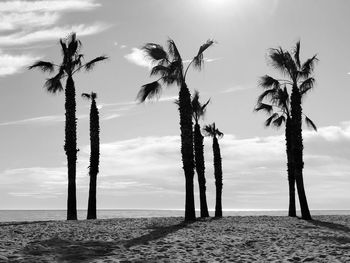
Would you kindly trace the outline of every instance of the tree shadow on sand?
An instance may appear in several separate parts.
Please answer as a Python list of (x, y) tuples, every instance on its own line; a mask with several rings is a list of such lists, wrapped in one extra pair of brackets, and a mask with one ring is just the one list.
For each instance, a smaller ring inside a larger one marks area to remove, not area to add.
[(181, 229), (185, 228), (190, 224), (193, 222), (182, 222), (180, 223), (175, 225), (167, 226), (151, 226), (146, 228), (146, 229), (150, 229), (154, 230), (147, 234), (130, 240), (123, 245), (127, 248), (129, 248), (133, 246), (142, 245), (148, 244), (149, 242), (157, 240), (163, 238), (172, 233), (174, 233)]
[(175, 225), (165, 226), (154, 225), (148, 226), (144, 229), (151, 229), (150, 233), (132, 239), (126, 240), (101, 241), (97, 240), (78, 241), (63, 239), (56, 237), (46, 240), (37, 240), (29, 243), (23, 250), (23, 254), (38, 257), (44, 257), (51, 260), (61, 262), (85, 262), (88, 260), (92, 260), (116, 254), (122, 255), (125, 250), (138, 245), (145, 245), (152, 241), (160, 239), (179, 230), (187, 227), (190, 223), (186, 223), (182, 222)]
[(329, 230), (334, 230), (340, 232), (342, 232), (348, 234), (350, 233), (350, 228), (346, 226), (340, 224), (328, 222), (317, 220), (310, 220), (312, 221), (307, 221), (309, 222), (316, 226), (331, 229)]

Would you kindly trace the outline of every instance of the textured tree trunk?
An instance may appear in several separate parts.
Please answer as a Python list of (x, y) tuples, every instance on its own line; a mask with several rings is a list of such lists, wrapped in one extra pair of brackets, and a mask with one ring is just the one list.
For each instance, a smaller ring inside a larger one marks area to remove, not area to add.
[(66, 84), (65, 95), (65, 108), (66, 112), (65, 116), (66, 118), (65, 133), (65, 144), (64, 148), (67, 156), (68, 174), (68, 187), (67, 210), (67, 220), (77, 220), (76, 197), (76, 169), (77, 151), (76, 122), (76, 112), (75, 89), (74, 82), (71, 76), (68, 76)]
[(185, 177), (185, 187), (186, 191), (185, 204), (185, 221), (194, 221), (196, 218), (195, 212), (194, 193), (194, 188), (193, 184), (194, 176), (194, 167), (193, 144), (192, 117), (192, 111), (191, 98), (190, 93), (185, 83), (183, 83), (180, 88), (179, 97), (180, 124), (181, 134), (181, 146), (182, 160)]
[(99, 161), (100, 151), (99, 146), (100, 142), (99, 135), (100, 130), (99, 123), (99, 115), (95, 100), (93, 98), (90, 113), (90, 149), (91, 147), (90, 154), (90, 163), (89, 170), (90, 182), (89, 193), (88, 206), (87, 219), (97, 219), (96, 212), (96, 193), (97, 179), (97, 175), (99, 171)]
[(295, 84), (292, 89), (291, 100), (292, 129), (292, 152), (295, 163), (294, 170), (294, 175), (297, 187), (301, 212), (302, 219), (311, 220), (311, 215), (309, 210), (303, 182), (303, 165), (304, 167), (303, 158), (303, 151), (302, 128), (302, 118), (301, 97), (300, 92)]
[(194, 129), (194, 137), (195, 159), (195, 164), (198, 177), (199, 192), (200, 200), (200, 209), (201, 217), (209, 217), (208, 206), (207, 208), (206, 191), (205, 166), (204, 155), (203, 137), (201, 133), (199, 124), (197, 123), (196, 122)]
[(289, 205), (288, 216), (292, 217), (296, 217), (296, 213), (295, 194), (295, 187), (294, 168), (293, 155), (291, 150), (292, 144), (291, 139), (292, 141), (291, 134), (291, 120), (288, 116), (286, 122), (285, 134), (286, 144), (287, 164), (288, 181), (289, 185)]
[(215, 217), (222, 217), (222, 189), (223, 185), (222, 178), (222, 162), (219, 144), (218, 145), (218, 140), (215, 136), (213, 139), (213, 144), (214, 164), (214, 171), (216, 190), (216, 200), (215, 213)]

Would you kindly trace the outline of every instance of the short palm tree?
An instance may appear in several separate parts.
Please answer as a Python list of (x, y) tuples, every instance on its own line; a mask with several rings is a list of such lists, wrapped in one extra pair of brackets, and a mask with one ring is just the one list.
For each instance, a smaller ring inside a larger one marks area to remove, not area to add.
[(83, 93), (81, 97), (91, 100), (90, 115), (90, 159), (89, 174), (90, 178), (89, 193), (88, 204), (87, 219), (96, 219), (96, 195), (97, 175), (99, 171), (100, 146), (100, 137), (99, 112), (96, 103), (97, 94), (93, 92), (89, 93), (91, 94)]
[(203, 130), (204, 130), (206, 136), (209, 136), (213, 138), (213, 143), (212, 148), (213, 146), (214, 164), (214, 171), (216, 190), (216, 200), (215, 213), (215, 217), (222, 217), (222, 190), (223, 186), (222, 165), (222, 161), (219, 143), (218, 144), (218, 139), (223, 137), (224, 134), (216, 128), (215, 123), (214, 123), (210, 125), (206, 125)]
[(192, 100), (193, 118), (195, 123), (194, 128), (194, 143), (195, 163), (195, 167), (197, 172), (199, 189), (200, 203), (200, 209), (201, 217), (209, 217), (209, 215), (206, 197), (206, 186), (205, 171), (204, 150), (203, 141), (203, 137), (201, 133), (201, 129), (199, 123), (200, 118), (203, 118), (206, 112), (206, 108), (210, 100), (203, 104), (199, 100), (199, 92), (195, 90)]
[(151, 76), (158, 75), (160, 78), (150, 83), (143, 85), (137, 96), (140, 102), (144, 102), (148, 98), (152, 98), (156, 96), (161, 92), (162, 86), (166, 85), (177, 84), (179, 87), (179, 94), (178, 103), (180, 115), (181, 145), (182, 160), (185, 177), (186, 194), (185, 201), (185, 221), (192, 221), (196, 219), (195, 212), (193, 179), (194, 175), (193, 137), (192, 124), (192, 114), (191, 95), (186, 83), (186, 75), (191, 65), (200, 70), (204, 62), (203, 57), (204, 51), (214, 44), (213, 40), (209, 40), (200, 47), (198, 53), (190, 62), (186, 68), (185, 68), (180, 54), (173, 40), (169, 39), (167, 43), (169, 48), (166, 52), (160, 44), (151, 43), (145, 44), (142, 49), (145, 52), (155, 65), (152, 69), (150, 74)]
[[(255, 109), (257, 111), (264, 111), (270, 116), (265, 122), (265, 126), (274, 126), (278, 128), (285, 124), (285, 138), (286, 144), (287, 164), (287, 168), (289, 187), (289, 203), (288, 216), (294, 217), (296, 216), (295, 193), (295, 188), (294, 165), (293, 155), (291, 151), (292, 143), (290, 103), (289, 95), (286, 87), (282, 88), (280, 84), (276, 86), (271, 88), (268, 84), (269, 80), (267, 76), (263, 76), (260, 80), (260, 86), (264, 88), (267, 86), (267, 89), (259, 96), (257, 106)], [(305, 115), (305, 121), (307, 125), (317, 130), (317, 129), (313, 122)], [(261, 102), (265, 99), (269, 100), (269, 104)]]
[(302, 96), (304, 95), (314, 87), (315, 80), (312, 76), (315, 64), (318, 60), (316, 55), (308, 59), (302, 64), (300, 60), (300, 42), (298, 41), (291, 53), (280, 48), (282, 47), (270, 49), (269, 55), (272, 66), (281, 72), (284, 79), (276, 79), (270, 76), (265, 76), (268, 81), (266, 84), (266, 88), (273, 88), (279, 85), (286, 85), (291, 87), (290, 105), (291, 127), (291, 153), (293, 157), (294, 166), (293, 171), (296, 182), (300, 205), (302, 218), (306, 220), (312, 220), (308, 205), (303, 180), (303, 169), (304, 165), (303, 158), (302, 122)]
[[(43, 61), (38, 61), (29, 67), (29, 69), (38, 68), (45, 72), (53, 73), (57, 67), (58, 71), (57, 74), (46, 81), (44, 86), (47, 91), (54, 94), (65, 90), (65, 108), (66, 112), (65, 129), (65, 143), (64, 148), (67, 157), (68, 177), (67, 220), (77, 220), (76, 197), (76, 165), (78, 148), (77, 150), (76, 121), (76, 112), (75, 85), (73, 79), (73, 75), (83, 69), (88, 71), (92, 69), (97, 62), (107, 59), (107, 56), (99, 56), (86, 63), (83, 63), (83, 54), (80, 53), (81, 47), (81, 42), (76, 38), (76, 34), (72, 33), (65, 39), (60, 39), (61, 51), (62, 51), (63, 61), (58, 65), (51, 62)], [(67, 77), (65, 89), (62, 87), (61, 80)]]

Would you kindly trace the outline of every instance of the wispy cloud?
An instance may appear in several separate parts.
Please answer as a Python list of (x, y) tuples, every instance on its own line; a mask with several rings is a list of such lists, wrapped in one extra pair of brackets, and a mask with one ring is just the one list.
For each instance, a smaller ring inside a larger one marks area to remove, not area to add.
[[(38, 124), (49, 124), (49, 125), (57, 123), (64, 122), (65, 118), (64, 115), (50, 115), (46, 116), (42, 116), (38, 117), (30, 118), (19, 120), (6, 122), (0, 123), (0, 126), (21, 125)], [(84, 114), (76, 116), (79, 119), (84, 119), (88, 118), (88, 115)]]
[(87, 25), (83, 24), (70, 26), (56, 27), (34, 31), (29, 33), (24, 31), (18, 32), (8, 35), (0, 36), (0, 45), (4, 46), (5, 45), (27, 45), (35, 42), (51, 40), (56, 40), (63, 37), (68, 36), (72, 32), (79, 32), (79, 36), (83, 36), (95, 34), (105, 30), (109, 27), (107, 24), (101, 23), (96, 23), (91, 25)]
[(34, 61), (39, 59), (40, 57), (28, 54), (19, 55), (5, 54), (0, 51), (0, 76), (4, 76), (13, 74), (19, 72), (24, 68), (28, 66), (34, 62)]
[(126, 58), (129, 62), (142, 67), (151, 68), (153, 64), (152, 63), (147, 57), (147, 54), (142, 50), (138, 48), (132, 48), (132, 49), (131, 53), (125, 55), (124, 58)]
[(250, 86), (246, 86), (239, 85), (231, 87), (230, 87), (220, 92), (223, 93), (230, 93), (243, 91), (248, 90), (254, 88)]

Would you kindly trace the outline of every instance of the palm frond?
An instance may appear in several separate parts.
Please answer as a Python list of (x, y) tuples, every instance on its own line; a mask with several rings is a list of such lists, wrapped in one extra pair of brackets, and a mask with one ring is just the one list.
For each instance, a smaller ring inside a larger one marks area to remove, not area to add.
[(48, 72), (52, 73), (54, 70), (54, 66), (55, 66), (52, 62), (42, 61), (38, 61), (36, 62), (32, 65), (27, 68), (30, 70), (36, 68), (38, 68), (44, 72), (48, 71)]
[(217, 130), (215, 131), (217, 136), (219, 137), (217, 138), (222, 138), (224, 136), (224, 132), (223, 134), (219, 129), (215, 129)]
[(215, 127), (212, 125), (216, 125), (214, 123), (213, 124), (209, 124), (204, 126), (203, 129), (204, 135), (207, 136), (214, 137), (215, 131)]
[(62, 56), (65, 57), (67, 56), (67, 46), (64, 40), (62, 39), (59, 40), (62, 50), (61, 48), (62, 54)]
[(284, 115), (280, 115), (279, 117), (273, 120), (272, 124), (277, 127), (280, 127), (286, 120), (285, 116)]
[(271, 66), (280, 71), (283, 75), (287, 75), (289, 73), (288, 70), (285, 56), (284, 52), (281, 47), (277, 48), (273, 48), (269, 49), (269, 54), (270, 62)]
[(293, 51), (294, 54), (294, 58), (295, 62), (299, 69), (301, 67), (300, 58), (300, 41), (301, 40), (297, 41), (296, 45)]
[(275, 119), (279, 117), (279, 114), (278, 113), (274, 113), (265, 121), (264, 125), (265, 123), (265, 126), (268, 126), (266, 127), (270, 126), (271, 122)]
[(81, 94), (82, 98), (89, 99), (87, 100), (91, 99), (91, 94), (87, 93), (83, 93)]
[(162, 46), (158, 44), (152, 43), (147, 43), (141, 48), (147, 55), (150, 59), (155, 61), (164, 60), (168, 60), (168, 56), (166, 52)]
[(279, 81), (268, 75), (261, 76), (258, 82), (258, 85), (263, 88), (265, 89), (272, 88), (276, 89), (280, 87), (280, 85)]
[(69, 56), (73, 56), (78, 53), (81, 47), (81, 41), (76, 38), (76, 34), (77, 33), (73, 32), (68, 36), (67, 40), (68, 48), (67, 46)]
[(44, 86), (49, 93), (51, 93), (55, 94), (59, 92), (63, 91), (63, 87), (61, 81), (61, 80), (64, 76), (64, 72), (63, 67), (61, 67), (58, 73), (54, 77), (47, 79), (44, 85)]
[(137, 98), (141, 103), (145, 101), (147, 99), (151, 99), (159, 95), (161, 91), (161, 86), (159, 82), (158, 81), (154, 81), (154, 82), (149, 83), (142, 86), (137, 96)]
[(311, 78), (308, 78), (302, 82), (302, 85), (301, 83), (299, 87), (300, 91), (300, 94), (303, 95), (305, 94), (314, 87), (315, 79), (313, 77), (309, 77)]
[(93, 69), (93, 68), (96, 64), (97, 62), (102, 61), (108, 59), (108, 57), (103, 55), (104, 56), (100, 56), (95, 58), (88, 62), (84, 65), (85, 69), (85, 70), (89, 71)]
[(163, 65), (157, 65), (155, 66), (151, 69), (150, 76), (158, 75), (158, 74), (163, 77), (169, 75), (170, 71), (168, 67)]
[(172, 39), (168, 39), (168, 49), (169, 53), (173, 58), (174, 61), (180, 61), (182, 64), (182, 59), (180, 54), (177, 48), (175, 43)]
[(309, 119), (305, 114), (305, 122), (307, 126), (312, 128), (316, 131), (317, 131), (317, 127), (316, 126), (311, 119)]
[(201, 69), (204, 61), (203, 59), (203, 55), (204, 51), (214, 44), (214, 41), (209, 39), (204, 44), (200, 46), (198, 53), (194, 58), (193, 61), (193, 66), (199, 70)]
[(301, 73), (300, 71), (299, 75), (304, 78), (308, 78), (312, 73), (314, 69), (316, 63), (319, 61), (316, 54), (311, 58), (307, 59), (303, 64), (301, 68)]
[(258, 98), (258, 102), (262, 102), (265, 98), (269, 98), (272, 99), (275, 95), (278, 90), (279, 89), (267, 89), (269, 90), (265, 90)]
[(254, 111), (258, 111), (257, 112), (262, 110), (270, 114), (273, 110), (273, 106), (271, 105), (259, 102), (257, 106), (254, 110)]

